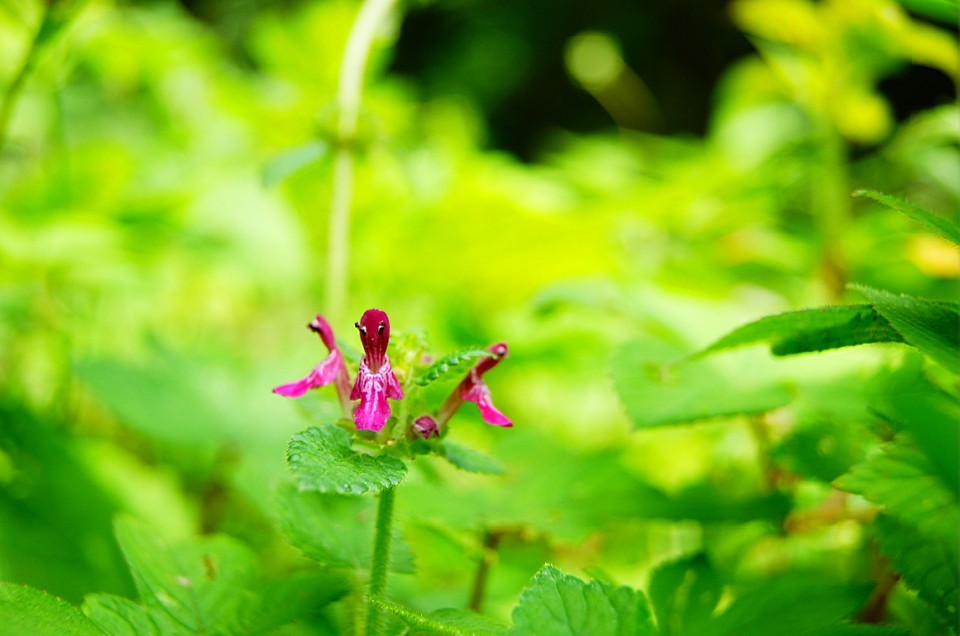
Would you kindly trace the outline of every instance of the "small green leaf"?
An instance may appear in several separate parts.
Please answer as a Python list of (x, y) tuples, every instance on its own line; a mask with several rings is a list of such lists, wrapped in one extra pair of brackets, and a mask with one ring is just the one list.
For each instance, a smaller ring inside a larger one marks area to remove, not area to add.
[(238, 629), (242, 611), (252, 596), (249, 591), (255, 582), (256, 564), (254, 556), (247, 548), (225, 536), (207, 536), (174, 546), (167, 545), (146, 525), (127, 518), (120, 518), (115, 525), (115, 532), (142, 600), (153, 616), (165, 615), (194, 633), (218, 633)]
[[(853, 197), (866, 197), (874, 200), (907, 216), (928, 230), (955, 244), (960, 246), (960, 229), (956, 222), (930, 212), (896, 197), (875, 191), (862, 189), (854, 192)], [(954, 16), (958, 15), (956, 2), (943, 2), (943, 6), (952, 5), (951, 10)], [(928, 1), (924, 4), (934, 6), (934, 4)]]
[(656, 611), (660, 636), (679, 636), (698, 633), (701, 625), (709, 620), (720, 599), (723, 589), (723, 584), (702, 554), (661, 565), (652, 573), (649, 591), (650, 599)]
[(742, 592), (724, 612), (706, 625), (700, 633), (705, 636), (778, 636), (785, 633), (796, 634), (826, 634), (841, 626), (842, 622), (863, 606), (872, 590), (870, 585), (852, 585), (829, 583), (803, 577), (784, 577), (763, 582)]
[(0, 582), (0, 630), (3, 634), (11, 636), (102, 636), (102, 631), (76, 608), (60, 599), (29, 586)]
[(820, 351), (877, 342), (903, 342), (903, 338), (889, 322), (869, 304), (844, 306), (833, 306), (789, 312), (765, 317), (736, 329), (712, 344), (697, 355), (701, 356), (723, 350), (763, 342), (770, 343), (772, 353), (779, 356)]
[(552, 565), (544, 565), (520, 595), (519, 603), (512, 612), (514, 626), (510, 633), (514, 636), (530, 636), (548, 634), (552, 636), (595, 634), (626, 636), (637, 636), (656, 633), (647, 600), (641, 592), (625, 586), (618, 587), (597, 581), (587, 582), (563, 573)]
[(350, 446), (351, 437), (347, 432), (332, 425), (312, 427), (294, 436), (287, 449), (287, 462), (301, 489), (327, 493), (360, 494), (371, 491), (375, 492), (397, 485), (403, 479), (407, 467), (399, 459), (389, 456), (372, 456), (354, 451)]
[[(277, 491), (278, 512), (281, 528), (291, 543), (310, 557), (331, 568), (364, 569), (370, 567), (373, 551), (373, 534), (372, 525), (375, 514), (372, 500), (364, 497), (301, 491), (291, 484), (283, 484)], [(394, 572), (409, 573), (413, 571), (413, 556), (398, 532), (394, 532), (390, 566)]]
[(506, 472), (502, 464), (494, 458), (473, 448), (447, 440), (441, 446), (444, 457), (453, 465), (468, 472), (495, 475), (500, 475)]
[[(491, 352), (483, 349), (476, 348), (472, 348), (456, 352), (445, 356), (428, 367), (415, 377), (413, 381), (417, 386), (425, 386), (436, 380), (443, 375), (451, 371), (456, 370), (465, 362), (470, 362), (492, 356)], [(460, 368), (460, 370), (465, 372), (465, 369)]]
[(937, 301), (895, 294), (863, 286), (851, 286), (868, 297), (876, 310), (893, 325), (907, 343), (915, 347), (935, 361), (955, 373), (960, 373), (960, 304), (946, 301)]
[(314, 140), (305, 144), (283, 151), (272, 158), (263, 168), (262, 180), (265, 187), (271, 187), (295, 173), (318, 161), (329, 153), (329, 144), (319, 140)]
[(645, 340), (631, 343), (618, 352), (614, 359), (612, 368), (614, 381), (624, 407), (636, 426), (644, 428), (688, 423), (714, 417), (762, 413), (784, 406), (793, 397), (782, 384), (767, 377), (751, 377), (750, 369), (743, 369), (735, 380), (729, 378), (718, 368), (704, 360), (676, 361), (685, 357), (683, 352), (661, 341)]
[(396, 615), (414, 629), (414, 634), (444, 634), (454, 636), (498, 636), (506, 633), (506, 627), (484, 616), (469, 611), (454, 609), (441, 609), (433, 612), (428, 616), (405, 607), (387, 599), (376, 597), (367, 597), (374, 604)]
[(935, 468), (926, 457), (901, 434), (891, 442), (883, 445), (879, 452), (854, 468), (835, 482), (839, 488), (862, 496), (902, 522), (915, 527), (927, 537), (946, 543), (960, 539), (960, 510), (955, 493), (937, 476)]
[(944, 626), (957, 624), (958, 608), (958, 581), (960, 574), (958, 567), (958, 536), (949, 542), (938, 541), (926, 537), (916, 531), (914, 527), (907, 525), (888, 515), (879, 515), (874, 524), (875, 534), (882, 552), (889, 557), (894, 567), (903, 577), (906, 584), (917, 591), (918, 595), (935, 609)]

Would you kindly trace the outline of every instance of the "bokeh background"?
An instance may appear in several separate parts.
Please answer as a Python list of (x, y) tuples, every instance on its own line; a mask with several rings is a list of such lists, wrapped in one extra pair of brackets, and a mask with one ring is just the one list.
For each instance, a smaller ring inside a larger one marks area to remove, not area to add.
[[(458, 415), (452, 435), (497, 456), (508, 470), (504, 477), (475, 476), (422, 459), (397, 497), (398, 515), (419, 569), (390, 582), (393, 596), (421, 610), (465, 604), (485, 541), (498, 545), (484, 609), (504, 619), (533, 572), (545, 561), (641, 587), (655, 563), (704, 548), (732, 579), (750, 579), (793, 568), (846, 580), (868, 576), (869, 548), (861, 523), (844, 518), (784, 525), (784, 518), (830, 497), (829, 480), (864, 451), (859, 437), (811, 448), (802, 439), (778, 448), (785, 467), (799, 455), (824, 471), (821, 480), (768, 483), (749, 418), (723, 418), (694, 426), (635, 431), (612, 381), (623, 345), (640, 340), (691, 352), (748, 320), (779, 311), (857, 299), (848, 282), (935, 298), (957, 297), (957, 251), (890, 210), (847, 195), (859, 188), (882, 189), (954, 218), (960, 210), (957, 4), (938, 0), (532, 1), (404, 2), (378, 37), (369, 68), (359, 126), (346, 312), (333, 325), (346, 342), (364, 308), (388, 310), (395, 332), (422, 332), (438, 353), (506, 340), (512, 356), (487, 377), (499, 407), (515, 420), (511, 431), (485, 426), (474, 412)], [(223, 531), (253, 546), (265, 571), (278, 574), (311, 568), (278, 530), (276, 488), (285, 478), (284, 451), (290, 435), (335, 413), (332, 394), (284, 401), (269, 390), (306, 372), (325, 352), (303, 325), (325, 307), (335, 96), (343, 46), (360, 3), (344, 0), (134, 2), (3, 0), (0, 11), (0, 580), (32, 584), (78, 604), (88, 592), (134, 593), (110, 526), (121, 511), (142, 518), (169, 539)], [(797, 378), (855, 374), (895, 354), (883, 348), (784, 363)], [(764, 351), (749, 351), (731, 369), (776, 369)], [(823, 403), (860, 405), (840, 389)]]

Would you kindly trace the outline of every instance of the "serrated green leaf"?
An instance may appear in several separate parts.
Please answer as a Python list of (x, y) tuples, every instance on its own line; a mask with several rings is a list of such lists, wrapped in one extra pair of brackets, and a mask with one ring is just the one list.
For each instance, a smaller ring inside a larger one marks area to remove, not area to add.
[(189, 632), (215, 634), (237, 631), (244, 606), (250, 601), (250, 590), (255, 582), (256, 564), (254, 556), (247, 548), (225, 536), (200, 537), (176, 546), (169, 546), (144, 524), (128, 518), (120, 518), (115, 525), (116, 538), (125, 556), (142, 600), (152, 615), (164, 614)]
[(868, 297), (876, 310), (893, 325), (907, 343), (915, 347), (935, 361), (955, 373), (960, 373), (960, 304), (952, 302), (930, 300), (903, 295), (896, 295), (884, 291), (858, 285), (853, 287)]
[(871, 586), (825, 583), (817, 579), (786, 577), (762, 582), (742, 592), (726, 610), (705, 626), (701, 633), (705, 636), (780, 636), (785, 633), (797, 634), (818, 633), (825, 629), (835, 628), (862, 607), (870, 594)]
[(789, 312), (765, 317), (737, 328), (700, 352), (698, 357), (719, 351), (767, 341), (774, 355), (780, 356), (820, 351), (877, 342), (903, 342), (903, 338), (889, 322), (869, 304), (843, 306), (833, 306)]
[[(960, 245), (960, 226), (955, 222), (909, 203), (899, 198), (876, 191), (861, 189), (852, 194), (857, 197), (867, 197), (899, 212), (910, 218), (928, 230), (949, 241), (956, 245)], [(951, 1), (953, 14), (957, 15), (957, 4)], [(927, 1), (928, 6), (933, 4)]]
[(444, 457), (453, 465), (468, 472), (495, 475), (500, 475), (506, 472), (504, 467), (497, 459), (470, 447), (447, 440), (441, 446)]
[[(177, 627), (163, 612), (154, 617), (145, 606), (125, 598), (109, 594), (93, 594), (86, 597), (83, 604), (83, 611), (104, 633), (113, 636), (162, 636), (175, 632)], [(168, 619), (165, 624), (158, 625), (156, 619)]]
[(960, 539), (960, 516), (956, 495), (938, 477), (932, 464), (914, 445), (900, 434), (894, 441), (883, 445), (879, 452), (854, 468), (835, 482), (838, 487), (862, 496), (902, 522), (914, 526), (927, 537), (943, 542), (954, 542)]
[(351, 438), (347, 432), (332, 425), (312, 427), (294, 436), (288, 446), (287, 463), (301, 489), (326, 493), (359, 494), (372, 491), (376, 492), (397, 485), (403, 479), (407, 467), (399, 459), (388, 456), (372, 456), (355, 451), (350, 447)]
[[(281, 527), (291, 543), (310, 557), (331, 568), (365, 569), (370, 567), (373, 551), (373, 531), (372, 526), (375, 513), (372, 500), (360, 497), (325, 493), (299, 491), (291, 484), (284, 484), (277, 491), (278, 513)], [(413, 572), (413, 556), (399, 533), (395, 532), (392, 540), (391, 561), (390, 566), (393, 571), (404, 573)]]
[(723, 589), (722, 583), (703, 554), (663, 564), (656, 569), (651, 577), (649, 591), (650, 599), (655, 609), (660, 636), (680, 636), (698, 633), (701, 625), (709, 620), (720, 599)]
[(768, 377), (751, 378), (747, 369), (735, 382), (706, 360), (691, 360), (675, 362), (685, 357), (683, 352), (661, 341), (645, 340), (629, 344), (618, 352), (613, 361), (612, 368), (614, 381), (624, 407), (636, 426), (642, 428), (682, 424), (715, 417), (762, 413), (784, 406), (793, 397), (781, 383)]
[(432, 364), (415, 377), (413, 381), (417, 386), (424, 386), (428, 385), (445, 374), (457, 370), (465, 372), (467, 368), (460, 366), (467, 362), (472, 362), (492, 355), (489, 351), (477, 348), (471, 348), (449, 354), (438, 360)]
[(102, 636), (100, 629), (77, 609), (65, 601), (29, 586), (0, 582), (0, 630), (3, 634), (11, 636)]
[(958, 609), (958, 581), (960, 574), (958, 567), (958, 551), (956, 538), (951, 542), (938, 541), (924, 536), (913, 527), (887, 515), (879, 515), (875, 521), (874, 528), (876, 537), (882, 552), (890, 559), (893, 566), (903, 577), (904, 582), (935, 609), (944, 626), (957, 625)]
[(262, 180), (265, 187), (271, 187), (295, 173), (320, 160), (329, 153), (329, 144), (319, 140), (314, 140), (282, 152), (274, 156), (263, 168)]
[(564, 574), (552, 565), (544, 565), (520, 595), (519, 602), (512, 615), (514, 624), (510, 634), (514, 636), (529, 636), (549, 634), (553, 636), (595, 634), (627, 636), (637, 636), (656, 633), (647, 600), (641, 592), (625, 586), (618, 587), (597, 581), (586, 582), (573, 576)]

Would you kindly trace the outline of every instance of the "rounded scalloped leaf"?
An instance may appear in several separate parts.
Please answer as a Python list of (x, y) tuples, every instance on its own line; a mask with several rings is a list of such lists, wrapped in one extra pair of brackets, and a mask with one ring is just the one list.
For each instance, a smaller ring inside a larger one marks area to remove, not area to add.
[(376, 457), (354, 451), (350, 445), (350, 434), (332, 425), (321, 427), (312, 427), (294, 436), (289, 443), (287, 451), (287, 464), (301, 489), (326, 493), (357, 494), (380, 491), (398, 485), (406, 473), (406, 467), (399, 459), (388, 456)]

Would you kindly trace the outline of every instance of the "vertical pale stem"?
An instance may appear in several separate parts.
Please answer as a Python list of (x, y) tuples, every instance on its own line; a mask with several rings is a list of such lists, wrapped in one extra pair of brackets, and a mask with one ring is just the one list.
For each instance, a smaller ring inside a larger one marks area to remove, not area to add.
[[(395, 489), (389, 488), (381, 491), (379, 500), (374, 545), (373, 558), (368, 595), (372, 597), (382, 597), (385, 590), (390, 554), (393, 509)], [(376, 636), (379, 632), (380, 608), (375, 604), (368, 601), (366, 632), (367, 636)]]
[(344, 320), (349, 254), (349, 221), (354, 179), (354, 143), (360, 107), (364, 74), (370, 51), (378, 29), (393, 7), (395, 0), (364, 0), (348, 38), (340, 71), (337, 99), (338, 113), (337, 134), (334, 164), (334, 178), (329, 225), (327, 272), (327, 312), (335, 322)]
[(15, 74), (5, 89), (0, 106), (0, 152), (6, 144), (7, 130), (19, 95), (23, 88), (40, 46), (40, 37), (47, 23), (49, 7), (43, 2), (43, 14), (36, 32), (31, 39)]

